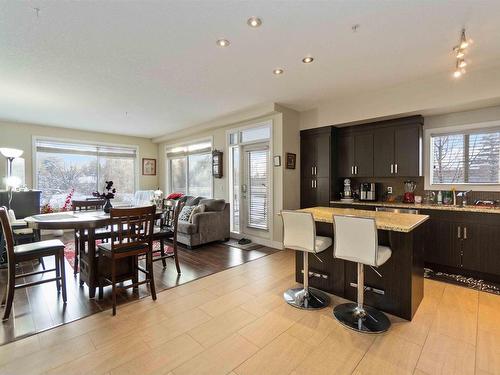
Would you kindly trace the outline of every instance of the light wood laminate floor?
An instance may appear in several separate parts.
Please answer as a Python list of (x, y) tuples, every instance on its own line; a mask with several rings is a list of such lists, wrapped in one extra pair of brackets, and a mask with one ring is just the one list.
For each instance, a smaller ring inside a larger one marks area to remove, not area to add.
[[(119, 307), (116, 318), (106, 311), (67, 325), (0, 347), (0, 374), (133, 374), (208, 375), (227, 374), (236, 375), (381, 374), (454, 374), (500, 374), (500, 297), (452, 285), (426, 280), (424, 299), (412, 323), (392, 318), (393, 324), (388, 333), (374, 336), (355, 333), (340, 326), (331, 315), (332, 307), (314, 312), (299, 310), (286, 305), (282, 298), (283, 290), (294, 285), (294, 257), (291, 251), (283, 251), (160, 293), (156, 302), (148, 298)], [(333, 297), (333, 305), (344, 301)]]

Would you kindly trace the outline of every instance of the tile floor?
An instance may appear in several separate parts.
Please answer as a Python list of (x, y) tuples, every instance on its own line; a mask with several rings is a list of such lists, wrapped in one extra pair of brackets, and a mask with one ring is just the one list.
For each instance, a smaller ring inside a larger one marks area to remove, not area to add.
[[(286, 288), (294, 285), (294, 257), (291, 251), (283, 251), (160, 293), (158, 300), (144, 299), (118, 308), (118, 315), (114, 318), (106, 311), (64, 326), (0, 347), (0, 374), (129, 374), (208, 375), (227, 374), (234, 375), (399, 374), (429, 375), (434, 374), (500, 374), (500, 297), (430, 280), (425, 280), (425, 297), (412, 323), (392, 317), (393, 325), (388, 333), (375, 336), (359, 334), (341, 327), (331, 316), (331, 307), (320, 311), (311, 312), (294, 309), (283, 302), (281, 295)], [(337, 298), (333, 298), (333, 304), (343, 302)]]

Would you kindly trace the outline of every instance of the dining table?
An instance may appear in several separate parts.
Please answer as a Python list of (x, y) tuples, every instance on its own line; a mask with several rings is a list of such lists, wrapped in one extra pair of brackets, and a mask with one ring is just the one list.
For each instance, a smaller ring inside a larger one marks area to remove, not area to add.
[[(95, 298), (96, 290), (98, 286), (99, 274), (106, 271), (99, 269), (104, 266), (98, 264), (95, 233), (97, 229), (104, 228), (114, 224), (109, 213), (106, 213), (102, 210), (92, 210), (88, 211), (69, 211), (34, 215), (24, 218), (28, 226), (36, 230), (75, 230), (80, 232), (80, 239), (86, 239), (86, 247), (84, 242), (81, 244), (79, 254), (79, 268), (80, 285), (86, 284), (89, 289), (89, 298)], [(117, 267), (124, 273), (129, 272), (136, 272), (134, 265), (130, 263), (125, 263)], [(162, 209), (156, 209), (155, 219), (161, 219), (165, 213)]]

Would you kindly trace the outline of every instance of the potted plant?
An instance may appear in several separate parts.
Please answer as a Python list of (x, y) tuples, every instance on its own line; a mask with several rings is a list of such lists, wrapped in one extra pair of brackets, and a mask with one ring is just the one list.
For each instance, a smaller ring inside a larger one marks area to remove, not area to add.
[(110, 200), (114, 198), (115, 196), (116, 190), (113, 186), (113, 181), (105, 181), (106, 185), (103, 193), (99, 193), (98, 191), (92, 193), (93, 197), (100, 198), (105, 200), (104, 211), (104, 212), (109, 213), (112, 206)]

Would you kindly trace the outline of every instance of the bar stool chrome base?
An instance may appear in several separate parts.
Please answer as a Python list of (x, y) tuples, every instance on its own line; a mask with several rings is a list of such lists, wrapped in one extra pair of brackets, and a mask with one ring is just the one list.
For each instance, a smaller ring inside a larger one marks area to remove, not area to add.
[(328, 295), (323, 292), (313, 288), (309, 288), (306, 296), (306, 290), (303, 288), (293, 288), (287, 290), (284, 294), (284, 298), (287, 303), (292, 306), (301, 309), (311, 310), (320, 309), (327, 307), (330, 303), (330, 299)]
[(378, 310), (368, 306), (361, 308), (355, 303), (346, 303), (335, 306), (333, 313), (334, 317), (343, 325), (350, 329), (364, 333), (371, 333), (375, 334), (384, 332), (388, 330), (391, 324), (389, 320), (385, 314)]

